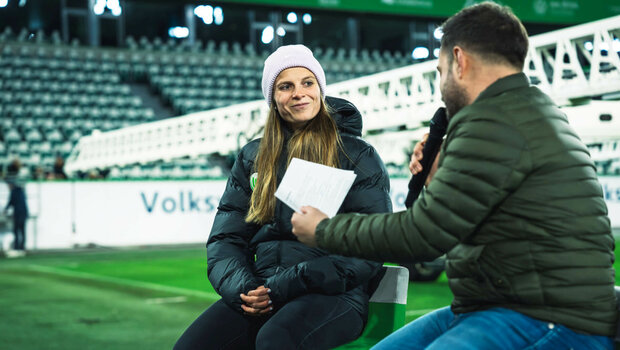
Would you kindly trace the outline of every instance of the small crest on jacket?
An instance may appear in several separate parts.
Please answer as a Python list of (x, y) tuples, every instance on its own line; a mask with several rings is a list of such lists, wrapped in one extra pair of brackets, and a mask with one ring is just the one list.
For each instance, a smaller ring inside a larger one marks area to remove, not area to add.
[(252, 191), (253, 191), (256, 185), (257, 177), (258, 175), (255, 171), (250, 177), (250, 181), (249, 179), (250, 185), (250, 187)]

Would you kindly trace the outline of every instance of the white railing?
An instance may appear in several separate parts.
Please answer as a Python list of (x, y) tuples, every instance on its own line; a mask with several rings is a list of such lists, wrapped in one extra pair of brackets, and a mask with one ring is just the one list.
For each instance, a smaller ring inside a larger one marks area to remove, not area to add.
[[(620, 144), (620, 101), (592, 101), (584, 106), (565, 106), (561, 108), (568, 117), (570, 123), (583, 141), (588, 144), (594, 143), (601, 144), (604, 150), (609, 150), (617, 139)], [(390, 163), (403, 165), (408, 163), (407, 154), (411, 153), (415, 141), (419, 140), (427, 131), (426, 127), (412, 130), (384, 132), (376, 135), (366, 135), (365, 139), (375, 147), (386, 164)], [(603, 160), (620, 159), (620, 149), (614, 148), (614, 152), (592, 153), (592, 159), (597, 160)], [(609, 121), (605, 116), (611, 116)]]
[[(571, 102), (597, 96), (620, 94), (620, 60), (616, 51), (620, 51), (620, 15), (610, 18), (532, 37), (524, 71), (537, 85), (565, 109), (572, 123), (579, 124), (577, 131), (584, 140), (591, 138), (620, 138), (617, 114), (609, 124), (601, 121), (597, 110), (615, 105), (617, 112), (619, 102), (609, 102), (603, 108), (597, 102), (586, 106), (571, 107)], [(218, 153), (227, 154), (236, 150), (259, 133), (267, 114), (267, 105), (261, 100), (130, 127), (103, 133), (97, 133), (81, 138), (67, 161), (66, 168), (68, 172), (172, 159), (179, 157)], [(364, 131), (396, 129), (417, 130), (431, 117), (435, 109), (442, 105), (439, 89), (439, 81), (434, 60), (327, 86), (328, 94), (348, 99), (360, 109), (364, 118)], [(384, 151), (399, 149), (400, 145), (391, 145)], [(381, 155), (387, 158), (396, 158), (386, 154)], [(398, 137), (399, 142), (404, 142), (403, 138)]]
[(603, 162), (607, 161), (620, 164), (620, 140), (615, 141), (611, 141), (591, 144), (589, 148), (590, 153), (593, 161), (598, 162)]
[(263, 124), (263, 116), (267, 114), (268, 109), (265, 103), (250, 102), (229, 107), (128, 127), (103, 133), (95, 133), (81, 138), (71, 154), (64, 169), (69, 172), (139, 163), (143, 164), (159, 160), (165, 161), (186, 156), (193, 157), (212, 153), (228, 154), (237, 150), (249, 139), (254, 138), (259, 131), (259, 126)]

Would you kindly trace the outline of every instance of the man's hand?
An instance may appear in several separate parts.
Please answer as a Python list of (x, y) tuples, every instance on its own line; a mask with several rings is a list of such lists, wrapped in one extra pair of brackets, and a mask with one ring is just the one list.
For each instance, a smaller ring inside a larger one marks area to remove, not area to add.
[(430, 134), (426, 133), (423, 137), (421, 141), (420, 141), (414, 146), (414, 150), (409, 164), (409, 168), (412, 174), (415, 175), (421, 172), (423, 168), (420, 162), (423, 157), (423, 149)]
[(308, 206), (303, 206), (301, 209), (302, 214), (294, 212), (291, 221), (293, 227), (292, 231), (297, 237), (299, 241), (311, 247), (315, 247), (317, 246), (315, 233), (317, 225), (324, 219), (328, 218), (328, 216), (316, 208)]
[(241, 294), (240, 296), (245, 305), (241, 305), (241, 307), (246, 314), (257, 316), (265, 314), (273, 310), (272, 302), (269, 296), (270, 289), (268, 289), (263, 286), (260, 286), (254, 290), (249, 291), (247, 294)]

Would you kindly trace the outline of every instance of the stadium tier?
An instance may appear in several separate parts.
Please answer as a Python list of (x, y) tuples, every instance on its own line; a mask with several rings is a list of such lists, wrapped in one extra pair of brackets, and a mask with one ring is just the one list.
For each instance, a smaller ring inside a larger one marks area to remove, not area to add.
[[(524, 71), (539, 88), (548, 94), (562, 107), (576, 131), (595, 153), (600, 148), (614, 148), (618, 141), (620, 130), (620, 107), (618, 99), (620, 88), (620, 61), (618, 51), (608, 50), (619, 42), (620, 16), (610, 18), (531, 37), (529, 50), (526, 60)], [(154, 162), (166, 162), (176, 158), (218, 155), (224, 157), (234, 155), (244, 143), (259, 135), (267, 113), (265, 101), (258, 100), (232, 105), (162, 121), (82, 138), (66, 164), (70, 172), (99, 168), (119, 167), (125, 169), (119, 173), (129, 172), (125, 167)], [(348, 99), (358, 107), (364, 117), (364, 138), (375, 146), (387, 165), (391, 175), (407, 176), (407, 162), (413, 143), (425, 133), (430, 116), (442, 104), (438, 86), (437, 61), (428, 61), (329, 84), (326, 93)], [(169, 81), (176, 83), (180, 81), (202, 82), (206, 79), (195, 78), (193, 69), (179, 68), (175, 65), (162, 68), (171, 71)], [(175, 92), (192, 103), (208, 103), (208, 96), (192, 99), (186, 96), (207, 93), (209, 88), (175, 87)], [(611, 157), (597, 162), (600, 174), (615, 174), (619, 158), (611, 153)], [(227, 80), (226, 84), (240, 84), (234, 79), (223, 75), (246, 70), (237, 68), (217, 69), (222, 78), (213, 78), (212, 84)]]
[[(205, 131), (202, 141), (215, 144), (198, 151), (162, 152), (156, 157), (123, 161), (132, 150), (119, 151), (118, 162), (81, 170), (73, 175), (98, 177), (102, 174), (115, 179), (158, 178), (208, 178), (225, 176), (240, 142), (259, 135), (263, 111), (259, 101), (241, 108), (247, 102), (261, 100), (260, 82), (263, 61), (268, 51), (258, 53), (251, 44), (207, 41), (206, 45), (198, 39), (193, 45), (170, 38), (166, 40), (128, 37), (123, 48), (85, 47), (74, 41), (69, 45), (63, 44), (56, 32), (48, 36), (39, 30), (33, 42), (24, 28), (15, 35), (8, 27), (0, 35), (0, 139), (0, 160), (5, 165), (17, 156), (25, 166), (21, 175), (32, 176), (51, 166), (57, 155), (66, 159), (79, 140), (97, 130), (103, 132), (135, 126), (173, 116), (181, 116), (211, 110), (219, 111), (195, 119), (196, 123), (182, 124), (192, 119), (181, 119), (166, 126), (181, 131), (200, 124), (195, 136)], [(352, 100), (364, 114), (365, 136), (379, 151), (392, 175), (407, 176), (406, 162), (412, 143), (423, 135), (426, 119), (440, 103), (436, 90), (435, 62), (431, 61), (409, 66), (410, 59), (399, 53), (337, 48), (314, 48), (315, 54), (325, 68), (330, 93)], [(607, 55), (603, 45), (613, 46), (618, 39), (616, 17), (532, 37), (532, 47), (525, 70), (533, 82), (563, 105), (572, 123), (586, 122), (577, 128), (593, 153), (600, 174), (618, 174), (620, 159), (606, 150), (617, 147), (617, 136), (613, 137), (618, 127), (616, 102), (602, 101), (579, 107), (588, 99), (613, 99), (618, 90), (618, 55)], [(147, 128), (158, 135), (170, 135), (169, 131), (162, 131), (163, 124), (149, 123)], [(592, 114), (596, 120), (584, 119), (583, 114)], [(159, 104), (171, 112), (162, 114)], [(612, 137), (600, 138), (607, 131)], [(183, 142), (183, 137), (175, 137), (176, 142)], [(241, 131), (237, 125), (249, 125)], [(609, 120), (600, 119), (609, 114)]]
[[(38, 168), (50, 168), (57, 156), (66, 158), (80, 137), (91, 134), (94, 130), (107, 131), (161, 119), (154, 108), (148, 106), (132, 86), (147, 85), (152, 96), (173, 110), (173, 115), (182, 115), (262, 99), (260, 88), (263, 61), (267, 52), (258, 54), (248, 44), (222, 42), (217, 45), (212, 41), (204, 45), (200, 42), (190, 46), (157, 38), (151, 41), (143, 37), (136, 41), (129, 36), (126, 48), (93, 48), (79, 45), (75, 40), (71, 45), (63, 45), (56, 31), (49, 36), (40, 31), (35, 42), (27, 41), (27, 32), (24, 28), (15, 36), (8, 26), (0, 35), (0, 159), (1, 164), (6, 164), (16, 157), (23, 163), (22, 175), (27, 177), (36, 174)], [(328, 81), (337, 82), (395, 68), (408, 63), (402, 54), (376, 51), (317, 48), (315, 52), (325, 68)], [(225, 174), (208, 162), (206, 158), (188, 165), (182, 161), (164, 162), (107, 169), (112, 178), (151, 178), (220, 177)]]

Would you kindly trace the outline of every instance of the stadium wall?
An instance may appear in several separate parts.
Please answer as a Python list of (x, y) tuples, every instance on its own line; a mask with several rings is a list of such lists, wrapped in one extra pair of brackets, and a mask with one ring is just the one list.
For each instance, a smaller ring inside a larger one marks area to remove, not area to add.
[[(203, 243), (207, 240), (220, 197), (224, 190), (226, 181), (113, 181), (91, 182), (30, 182), (26, 186), (31, 217), (27, 225), (27, 249), (62, 249), (83, 246), (131, 246), (165, 244)], [(620, 176), (604, 176), (600, 178), (613, 228), (620, 228)], [(391, 196), (395, 211), (405, 210), (404, 201), (406, 197), (408, 179), (392, 179)], [(5, 187), (0, 193), (1, 204), (5, 205), (8, 191)]]

